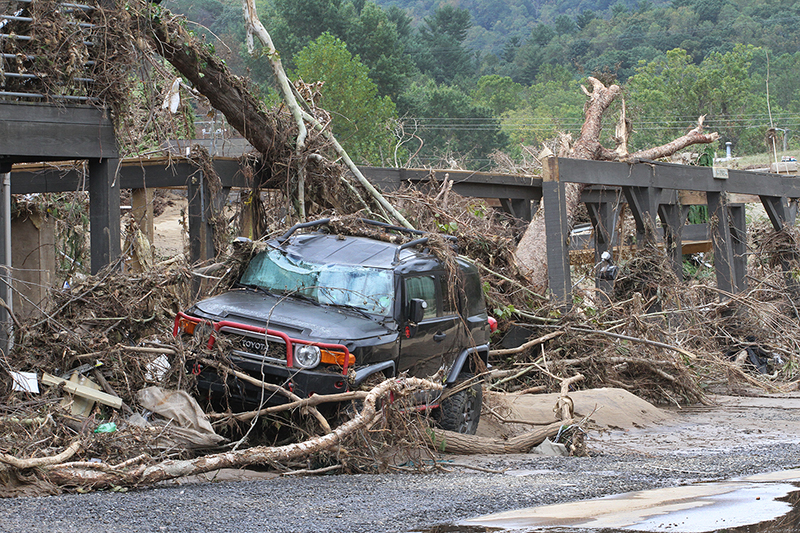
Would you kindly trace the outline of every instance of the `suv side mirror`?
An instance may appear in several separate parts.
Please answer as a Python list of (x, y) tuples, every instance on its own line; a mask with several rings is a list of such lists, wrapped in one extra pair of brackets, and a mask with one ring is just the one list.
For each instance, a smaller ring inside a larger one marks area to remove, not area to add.
[(418, 323), (422, 321), (428, 304), (425, 300), (415, 298), (410, 300), (408, 312), (408, 320), (414, 323)]

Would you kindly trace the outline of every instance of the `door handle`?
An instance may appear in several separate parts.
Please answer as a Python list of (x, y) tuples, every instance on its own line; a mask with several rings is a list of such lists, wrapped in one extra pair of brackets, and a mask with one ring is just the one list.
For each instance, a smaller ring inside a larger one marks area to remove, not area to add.
[(444, 340), (446, 338), (447, 334), (445, 333), (438, 333), (433, 336), (433, 340), (436, 342), (440, 342)]

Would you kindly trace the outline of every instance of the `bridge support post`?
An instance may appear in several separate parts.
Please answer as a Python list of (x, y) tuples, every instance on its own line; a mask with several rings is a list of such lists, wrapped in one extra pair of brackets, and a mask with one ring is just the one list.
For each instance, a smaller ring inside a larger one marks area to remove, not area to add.
[[(598, 202), (586, 202), (587, 210), (593, 227), (595, 250), (594, 258), (596, 266), (602, 262), (602, 254), (607, 251), (613, 256), (614, 227), (616, 216), (615, 206), (618, 202), (618, 191), (600, 191), (600, 197)], [(614, 279), (602, 279), (597, 268), (595, 274), (595, 285), (598, 290), (599, 297), (603, 302), (608, 302), (613, 291)]]
[(739, 292), (747, 290), (747, 228), (745, 207), (744, 204), (730, 204), (729, 208), (731, 228), (731, 234), (733, 257), (733, 273), (735, 277), (735, 284)]
[(542, 202), (543, 202), (547, 242), (547, 255), (549, 286), (554, 302), (563, 307), (569, 308), (571, 304), (571, 283), (569, 253), (569, 227), (566, 209), (566, 193), (564, 183), (560, 181), (557, 157), (552, 156), (543, 161)]
[(664, 230), (664, 241), (665, 249), (670, 260), (675, 274), (678, 280), (683, 280), (683, 274), (682, 259), (683, 254), (682, 249), (682, 232), (683, 226), (688, 214), (688, 209), (676, 203), (677, 204), (662, 204), (658, 206), (658, 214)]
[(90, 224), (91, 230), (91, 274), (96, 274), (100, 269), (118, 259), (120, 255), (120, 189), (117, 177), (117, 171), (119, 160), (115, 158), (89, 159)]
[(623, 191), (636, 224), (637, 236), (637, 245), (640, 246), (647, 242), (654, 243), (656, 238), (655, 233), (655, 221), (658, 211), (658, 205), (661, 189), (653, 187), (625, 186)]
[(4, 172), (0, 173), (3, 185), (0, 189), (0, 219), (2, 223), (0, 234), (0, 275), (2, 279), (0, 283), (0, 298), (6, 304), (0, 307), (0, 349), (3, 355), (8, 355), (13, 346), (14, 331), (11, 313), (13, 313), (13, 299), (11, 241), (10, 178), (11, 179), (10, 164), (7, 169), (3, 168)]
[(206, 260), (215, 257), (215, 252), (213, 238), (213, 229), (210, 223), (212, 214), (211, 203), (211, 194), (207, 185), (203, 170), (199, 169), (189, 180), (187, 188), (189, 205), (188, 206), (188, 215), (190, 255), (190, 261), (193, 263)]
[[(794, 225), (797, 213), (797, 204), (790, 205), (784, 197), (776, 196), (767, 196), (761, 195), (760, 199), (775, 230), (780, 231), (786, 227)], [(794, 278), (791, 273), (791, 267), (790, 260), (795, 258), (781, 256), (780, 259), (784, 277), (787, 288), (792, 300), (796, 303), (800, 298), (800, 285)]]
[[(739, 281), (736, 270), (733, 237), (731, 229), (731, 218), (726, 199), (726, 192), (707, 192), (708, 207), (711, 227), (711, 236), (714, 253), (714, 261), (717, 280), (717, 287), (724, 292), (735, 294), (740, 291)], [(720, 299), (724, 300), (728, 298), (721, 292)]]

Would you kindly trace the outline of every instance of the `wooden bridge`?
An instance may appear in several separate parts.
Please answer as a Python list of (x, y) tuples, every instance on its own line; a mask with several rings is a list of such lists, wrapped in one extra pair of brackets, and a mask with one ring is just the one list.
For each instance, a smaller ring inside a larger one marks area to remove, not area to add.
[[(550, 287), (555, 300), (569, 301), (571, 290), (569, 246), (577, 239), (568, 231), (563, 206), (564, 184), (570, 182), (587, 184), (582, 196), (591, 218), (595, 261), (599, 262), (602, 253), (612, 248), (618, 239), (613, 230), (618, 206), (625, 202), (635, 221), (638, 243), (653, 237), (646, 228), (662, 228), (663, 239), (672, 257), (676, 274), (681, 275), (682, 254), (713, 247), (718, 285), (723, 292), (736, 293), (746, 288), (746, 224), (744, 206), (746, 202), (760, 201), (776, 229), (795, 222), (797, 200), (800, 195), (800, 182), (795, 178), (775, 174), (679, 165), (649, 161), (630, 163), (616, 163), (550, 158), (541, 177), (448, 170), (395, 169), (362, 167), (362, 173), (379, 188), (389, 192), (405, 185), (420, 187), (439, 187), (446, 176), (455, 192), (463, 195), (497, 200), (504, 210), (523, 220), (529, 220), (540, 200), (544, 204), (547, 233)], [(201, 168), (187, 158), (169, 158), (125, 160), (106, 170), (107, 181), (87, 177), (83, 171), (41, 166), (27, 166), (12, 170), (11, 194), (84, 190), (88, 181), (91, 194), (101, 197), (108, 209), (92, 216), (92, 228), (119, 228), (119, 189), (134, 189), (136, 199), (149, 188), (184, 187), (188, 189), (190, 249), (192, 260), (203, 260), (215, 256), (210, 225), (212, 210), (224, 203), (231, 189), (252, 187), (246, 182), (238, 158), (216, 158), (212, 164), (223, 186), (215, 199)], [(710, 231), (708, 225), (686, 224), (688, 205), (708, 205), (710, 217), (719, 221)], [(93, 272), (109, 262), (110, 251), (97, 261), (94, 254), (95, 231), (93, 231)], [(104, 236), (118, 250), (119, 232), (104, 231)], [(598, 286), (607, 289), (610, 282), (598, 279)], [(7, 143), (0, 142), (0, 153), (5, 153)], [(687, 239), (692, 249), (684, 249)]]
[[(625, 202), (636, 222), (637, 242), (652, 238), (648, 227), (660, 227), (678, 275), (687, 239), (713, 247), (718, 287), (725, 293), (735, 293), (746, 288), (746, 226), (744, 201), (760, 200), (776, 230), (794, 223), (800, 187), (796, 179), (765, 172), (758, 173), (651, 162), (615, 163), (549, 158), (541, 177), (452, 170), (362, 168), (366, 177), (387, 192), (406, 184), (421, 187), (440, 185), (446, 176), (458, 194), (497, 200), (502, 209), (521, 221), (529, 221), (540, 201), (545, 208), (550, 286), (555, 301), (570, 302), (571, 286), (569, 249), (575, 240), (568, 229), (564, 207), (564, 183), (586, 184), (583, 196), (592, 223), (595, 261), (615, 244), (615, 208)], [(13, 194), (88, 190), (90, 198), (91, 269), (94, 273), (120, 256), (120, 189), (133, 189), (135, 207), (147, 221), (148, 189), (163, 187), (185, 187), (188, 191), (191, 259), (200, 260), (214, 256), (214, 248), (210, 224), (212, 209), (219, 206), (232, 188), (250, 187), (238, 158), (217, 158), (212, 162), (223, 189), (215, 196), (201, 168), (186, 158), (120, 160), (113, 127), (105, 109), (92, 105), (91, 91), (46, 93), (24, 66), (37, 59), (24, 51), (24, 43), (34, 38), (23, 31), (28, 18), (24, 10), (33, 0), (3, 0), (0, 4), (0, 43), (13, 43), (13, 48), (3, 49), (0, 82), (0, 175), (4, 176), (0, 205), (0, 264), (10, 266), (10, 198)], [(705, 202), (715, 223), (711, 232), (686, 225), (687, 204)], [(87, 45), (91, 45), (91, 22), (75, 21)], [(93, 10), (93, 1), (83, 4), (68, 4), (77, 15)], [(92, 84), (90, 57), (82, 83)], [(0, 298), (8, 301), (7, 284), (0, 284)], [(598, 287), (607, 288), (610, 281), (597, 279)], [(68, 161), (66, 168), (51, 163)], [(257, 183), (265, 181), (261, 175), (253, 177)]]

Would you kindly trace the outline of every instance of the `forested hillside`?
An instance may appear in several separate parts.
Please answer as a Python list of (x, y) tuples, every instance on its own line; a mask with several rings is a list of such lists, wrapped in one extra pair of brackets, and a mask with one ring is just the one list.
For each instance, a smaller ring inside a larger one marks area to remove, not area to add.
[[(331, 112), (334, 131), (356, 160), (378, 165), (425, 165), (446, 162), (476, 169), (492, 166), (491, 154), (498, 150), (519, 158), (527, 145), (537, 148), (560, 131), (575, 133), (581, 127), (584, 98), (578, 84), (589, 75), (622, 84), (633, 131), (631, 149), (663, 142), (692, 125), (699, 115), (706, 115), (706, 125), (721, 134), (721, 143), (731, 142), (736, 155), (765, 151), (767, 134), (792, 147), (792, 135), (800, 118), (800, 93), (794, 80), (800, 60), (800, 4), (783, 1), (732, 0), (617, 1), (603, 0), (458, 0), (454, 1), (410, 0), (261, 0), (258, 4), (262, 21), (271, 33), (291, 76), (309, 82), (322, 81), (320, 105)], [(249, 57), (244, 48), (244, 28), (240, 0), (164, 0), (162, 6), (187, 16), (236, 70), (260, 84), (266, 97), (270, 96), (270, 72), (266, 59)]]

